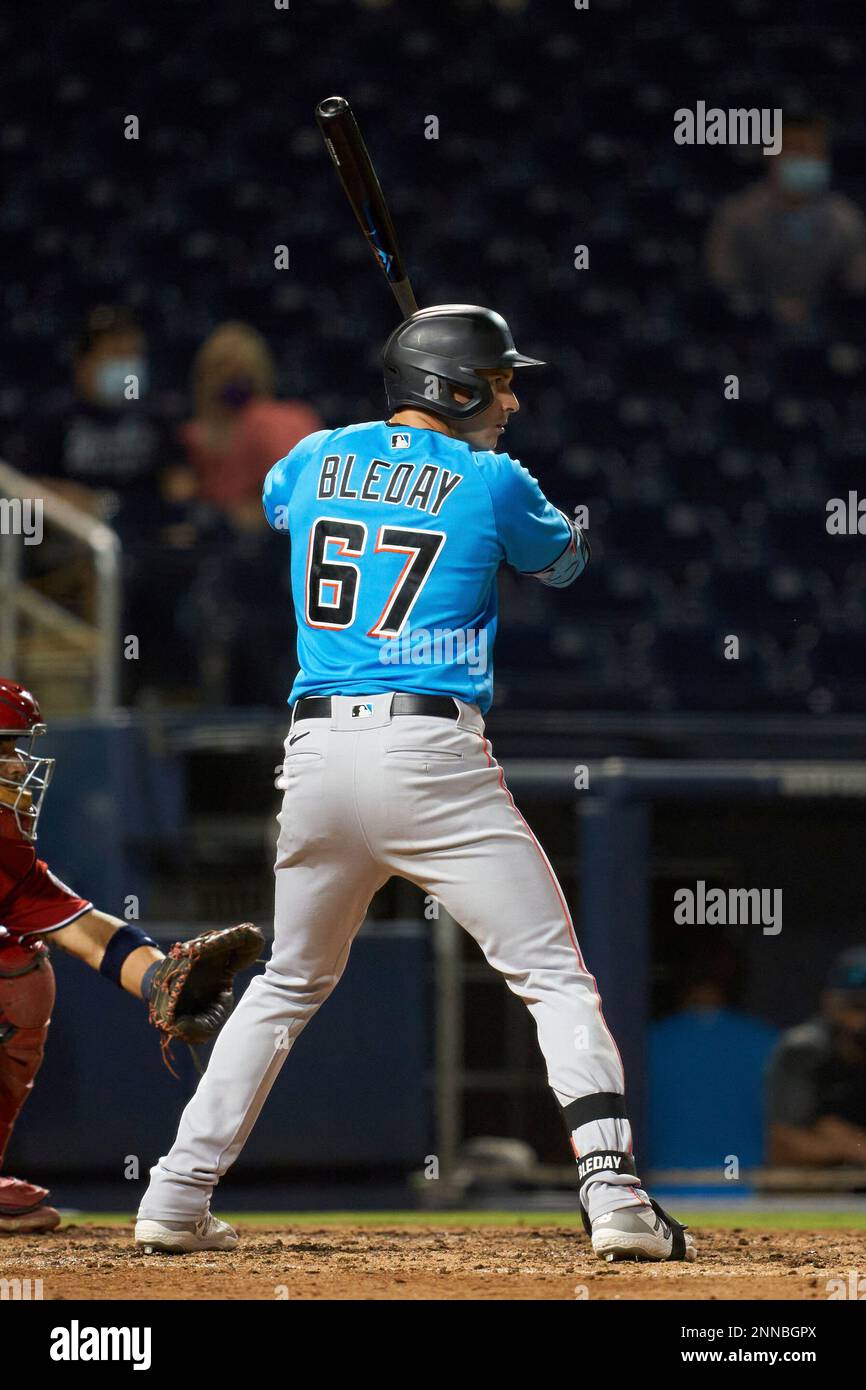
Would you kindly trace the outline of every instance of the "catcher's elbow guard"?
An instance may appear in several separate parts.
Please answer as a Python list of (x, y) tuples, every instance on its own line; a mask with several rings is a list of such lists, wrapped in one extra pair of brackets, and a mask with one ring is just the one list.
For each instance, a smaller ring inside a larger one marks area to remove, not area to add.
[(589, 543), (583, 531), (573, 520), (562, 514), (571, 528), (572, 536), (562, 553), (544, 570), (535, 573), (531, 576), (548, 586), (560, 588), (569, 587), (588, 565), (591, 555)]

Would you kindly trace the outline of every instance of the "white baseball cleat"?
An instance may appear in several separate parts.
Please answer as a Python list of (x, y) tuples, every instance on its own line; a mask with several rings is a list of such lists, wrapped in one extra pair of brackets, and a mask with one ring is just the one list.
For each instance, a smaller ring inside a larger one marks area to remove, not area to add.
[(666, 1213), (656, 1202), (652, 1201), (650, 1206), (626, 1207), (597, 1218), (592, 1225), (592, 1244), (594, 1252), (601, 1258), (609, 1262), (627, 1259), (660, 1261), (673, 1260), (695, 1261), (697, 1257), (695, 1242), (684, 1226)]
[(203, 1217), (186, 1221), (176, 1220), (159, 1221), (151, 1219), (138, 1219), (135, 1228), (135, 1244), (147, 1253), (186, 1253), (211, 1250), (231, 1250), (237, 1246), (239, 1238), (237, 1233), (229, 1224), (214, 1217), (208, 1212)]

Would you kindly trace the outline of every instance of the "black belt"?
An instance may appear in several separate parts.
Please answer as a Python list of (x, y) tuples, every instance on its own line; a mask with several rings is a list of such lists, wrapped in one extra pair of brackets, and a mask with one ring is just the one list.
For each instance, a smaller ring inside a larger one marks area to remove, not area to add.
[[(436, 717), (457, 720), (459, 709), (452, 698), (402, 693), (394, 693), (391, 710), (392, 715), (408, 715)], [(294, 720), (314, 718), (330, 718), (332, 713), (332, 702), (330, 697), (304, 697), (297, 701), (294, 707)], [(364, 702), (364, 696), (358, 696), (359, 705)]]

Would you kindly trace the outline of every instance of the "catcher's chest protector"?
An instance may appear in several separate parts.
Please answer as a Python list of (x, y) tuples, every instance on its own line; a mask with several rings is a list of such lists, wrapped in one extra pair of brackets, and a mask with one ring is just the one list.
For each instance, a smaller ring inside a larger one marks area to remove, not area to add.
[(31, 948), (17, 944), (0, 947), (0, 1166), (17, 1117), (30, 1091), (41, 1063), (56, 992), (54, 973), (45, 947), (38, 943)]

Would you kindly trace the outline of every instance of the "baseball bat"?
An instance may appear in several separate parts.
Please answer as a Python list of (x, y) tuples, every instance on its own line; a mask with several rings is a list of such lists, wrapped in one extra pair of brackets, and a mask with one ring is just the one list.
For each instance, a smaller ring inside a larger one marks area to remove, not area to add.
[(373, 255), (389, 284), (404, 317), (409, 317), (418, 307), (397, 240), (393, 224), (380, 184), (349, 102), (344, 97), (332, 96), (319, 103), (315, 112), (317, 122), (338, 175)]

